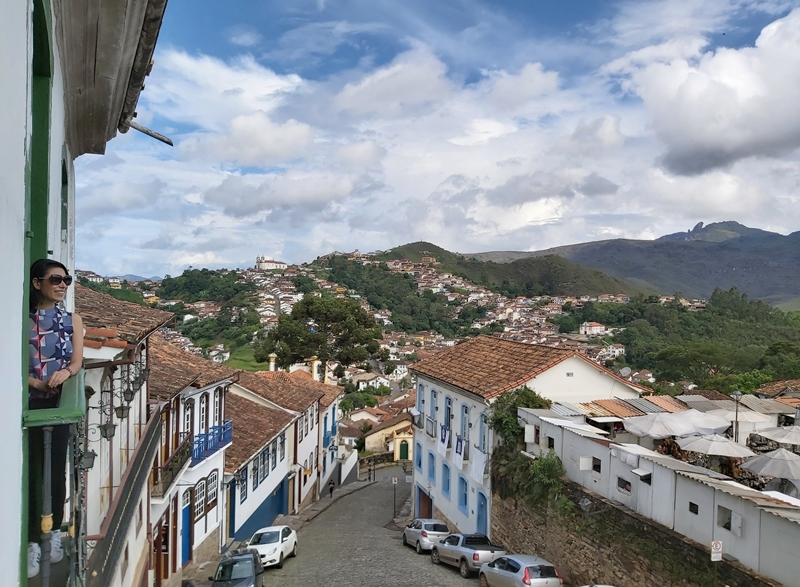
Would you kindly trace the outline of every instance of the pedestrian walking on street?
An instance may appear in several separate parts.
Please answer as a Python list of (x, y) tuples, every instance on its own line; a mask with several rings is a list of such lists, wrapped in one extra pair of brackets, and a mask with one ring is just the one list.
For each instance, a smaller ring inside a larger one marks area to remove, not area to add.
[(332, 498), (335, 486), (335, 482), (331, 479), (328, 485), (330, 496), (331, 500)]
[(370, 467), (368, 467), (368, 482), (371, 482), (372, 480), (372, 468)]

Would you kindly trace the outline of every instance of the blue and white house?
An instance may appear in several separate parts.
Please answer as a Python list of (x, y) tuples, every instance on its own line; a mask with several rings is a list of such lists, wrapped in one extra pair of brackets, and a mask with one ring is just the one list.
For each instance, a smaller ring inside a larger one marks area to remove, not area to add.
[(479, 336), (413, 365), (410, 370), (417, 378), (417, 399), (414, 422), (414, 441), (413, 496), (416, 516), (440, 518), (458, 531), (482, 533), (491, 536), (491, 486), (489, 467), (492, 449), (496, 441), (489, 426), (491, 403), (502, 394), (526, 385), (547, 399), (578, 402), (601, 399), (638, 397), (642, 388), (626, 381), (610, 371), (569, 350), (515, 342), (487, 336)]

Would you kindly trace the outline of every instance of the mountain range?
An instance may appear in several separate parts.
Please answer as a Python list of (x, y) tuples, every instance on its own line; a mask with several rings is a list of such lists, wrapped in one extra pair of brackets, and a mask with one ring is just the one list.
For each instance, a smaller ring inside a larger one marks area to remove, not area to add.
[(728, 221), (704, 225), (700, 223), (687, 232), (666, 235), (654, 240), (615, 239), (589, 242), (536, 251), (497, 251), (453, 256), (466, 260), (488, 263), (492, 266), (505, 264), (513, 266), (532, 259), (557, 257), (623, 281), (627, 286), (626, 293), (651, 292), (666, 294), (681, 292), (685, 297), (708, 298), (716, 287), (727, 289), (734, 287), (756, 299), (761, 299), (788, 309), (800, 309), (800, 231), (787, 235), (747, 227), (737, 222)]

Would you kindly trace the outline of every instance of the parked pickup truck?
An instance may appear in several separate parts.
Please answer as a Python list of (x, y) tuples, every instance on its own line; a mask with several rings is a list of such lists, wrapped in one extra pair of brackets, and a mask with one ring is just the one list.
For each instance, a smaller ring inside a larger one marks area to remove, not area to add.
[(458, 567), (462, 577), (467, 578), (480, 569), (482, 564), (491, 562), (497, 558), (505, 555), (506, 551), (490, 542), (487, 536), (480, 534), (464, 534), (456, 533), (449, 535), (434, 545), (431, 551), (431, 560), (433, 564), (445, 563)]

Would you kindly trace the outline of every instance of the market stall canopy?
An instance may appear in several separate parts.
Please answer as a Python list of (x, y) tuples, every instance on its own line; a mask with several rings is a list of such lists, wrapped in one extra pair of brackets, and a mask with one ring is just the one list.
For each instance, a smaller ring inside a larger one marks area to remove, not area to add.
[(800, 426), (787, 426), (783, 427), (766, 428), (755, 432), (760, 436), (783, 444), (800, 445)]
[(720, 433), (730, 428), (731, 424), (727, 419), (709, 412), (705, 413), (694, 409), (689, 410), (670, 415), (690, 423), (694, 428), (694, 434), (701, 435), (708, 435)]
[(738, 409), (738, 417), (735, 410), (729, 410), (724, 409), (720, 410), (713, 410), (706, 413), (714, 415), (727, 419), (730, 422), (734, 422), (738, 419), (738, 423), (747, 422), (751, 423), (768, 422), (772, 420), (770, 416), (749, 410), (750, 409)]
[(756, 455), (752, 451), (725, 437), (716, 435), (696, 436), (678, 439), (677, 442), (682, 450), (696, 452), (709, 455), (733, 457), (734, 458), (744, 458)]
[(754, 457), (741, 466), (741, 468), (761, 476), (777, 477), (788, 479), (800, 479), (800, 456), (782, 448), (776, 450)]
[(684, 436), (694, 434), (696, 429), (688, 422), (683, 421), (679, 418), (674, 418), (675, 414), (665, 413), (653, 413), (642, 416), (625, 419), (623, 423), (626, 430), (638, 436), (647, 436), (658, 439), (674, 436)]

